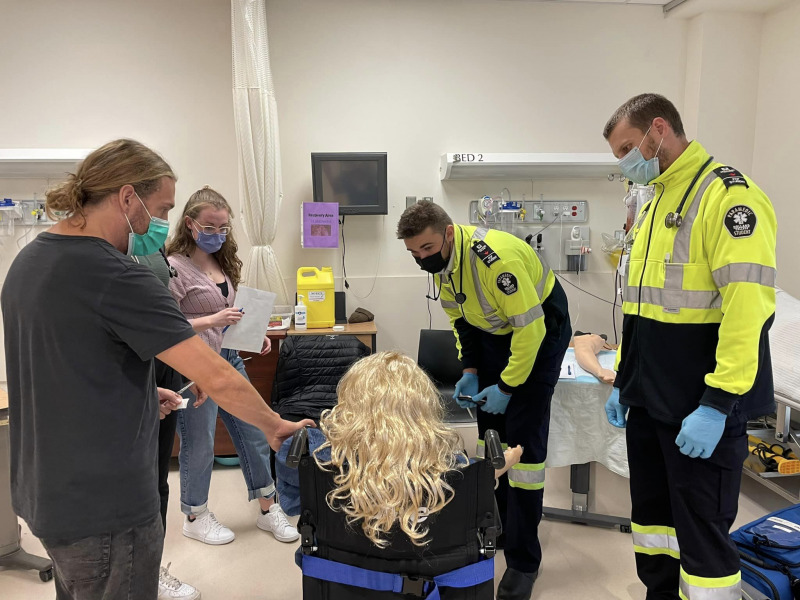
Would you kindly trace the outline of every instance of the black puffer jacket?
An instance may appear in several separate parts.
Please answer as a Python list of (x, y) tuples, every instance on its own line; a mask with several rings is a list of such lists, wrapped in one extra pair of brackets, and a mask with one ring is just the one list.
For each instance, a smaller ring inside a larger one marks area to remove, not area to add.
[(336, 390), (339, 381), (352, 364), (370, 353), (370, 349), (355, 337), (348, 335), (335, 336), (327, 335), (318, 336), (289, 336), (281, 344), (272, 397), (272, 407), (283, 418), (296, 421), (306, 417), (318, 420), (322, 411), (335, 405), (337, 401)]

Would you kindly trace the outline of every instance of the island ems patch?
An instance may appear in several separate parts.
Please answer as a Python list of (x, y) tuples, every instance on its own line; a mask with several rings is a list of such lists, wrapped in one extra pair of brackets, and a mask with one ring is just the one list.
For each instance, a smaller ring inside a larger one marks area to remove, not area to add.
[(500, 291), (507, 295), (511, 295), (518, 291), (518, 285), (517, 278), (512, 273), (504, 272), (497, 277), (497, 286)]
[(488, 268), (499, 259), (499, 256), (483, 241), (476, 241), (472, 246), (472, 250), (484, 263)]
[(726, 214), (724, 220), (725, 227), (730, 235), (736, 239), (751, 237), (757, 224), (757, 218), (753, 210), (747, 206), (743, 205), (739, 205), (730, 209)]

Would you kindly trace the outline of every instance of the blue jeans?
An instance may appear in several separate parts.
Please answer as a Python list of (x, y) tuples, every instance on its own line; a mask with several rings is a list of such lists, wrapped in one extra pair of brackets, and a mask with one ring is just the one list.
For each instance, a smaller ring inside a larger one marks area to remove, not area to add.
[[(275, 465), (276, 483), (279, 495), (281, 507), (288, 516), (295, 516), (300, 515), (300, 485), (298, 469), (286, 466), (286, 462), (292, 442), (294, 438), (293, 436), (283, 442), (275, 458)], [(327, 440), (319, 429), (313, 428), (307, 428), (309, 453), (313, 457), (314, 451)], [(329, 461), (331, 457), (330, 447), (320, 452), (319, 458), (324, 461)]]
[(159, 514), (154, 514), (150, 520), (143, 524), (121, 532), (94, 536), (73, 540), (42, 538), (41, 542), (53, 561), (56, 595), (57, 600), (151, 600), (157, 597), (159, 572), (163, 543), (163, 527)]
[[(258, 428), (235, 417), (219, 407), (210, 397), (198, 408), (193, 407), (195, 396), (185, 391), (189, 400), (187, 408), (178, 411), (178, 430), (181, 442), (179, 455), (181, 495), (181, 509), (184, 514), (200, 514), (206, 510), (214, 457), (213, 452), (217, 415), (221, 416), (233, 442), (240, 460), (240, 464), (248, 489), (248, 501), (261, 497), (269, 498), (275, 495), (275, 487), (270, 471), (270, 448), (263, 432)], [(222, 349), (221, 355), (247, 379), (243, 362), (235, 350)]]

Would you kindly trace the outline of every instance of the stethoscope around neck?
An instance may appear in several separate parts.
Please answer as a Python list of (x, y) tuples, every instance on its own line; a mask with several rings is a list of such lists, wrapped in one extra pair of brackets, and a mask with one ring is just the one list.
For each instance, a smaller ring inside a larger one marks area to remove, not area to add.
[[(459, 291), (456, 292), (452, 276), (452, 273), (448, 274), (449, 280), (454, 293), (454, 300), (460, 307), (466, 302), (467, 298), (466, 294), (463, 293), (463, 263), (464, 259), (463, 244), (463, 231), (461, 231), (460, 227), (456, 225), (455, 228), (458, 228), (461, 239), (459, 246), (462, 256), (460, 257), (453, 257), (459, 259)], [(455, 253), (455, 246), (454, 244), (453, 252)]]
[(668, 213), (665, 218), (665, 226), (667, 229), (676, 228), (680, 228), (683, 222), (683, 218), (681, 213), (688, 198), (690, 193), (700, 176), (713, 159), (711, 155), (706, 162), (702, 166), (695, 175), (687, 189), (676, 211)]

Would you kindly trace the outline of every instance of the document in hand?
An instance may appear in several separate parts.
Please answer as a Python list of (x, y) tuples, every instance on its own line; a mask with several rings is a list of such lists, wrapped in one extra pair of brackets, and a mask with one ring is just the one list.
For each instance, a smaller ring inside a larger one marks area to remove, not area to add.
[(276, 293), (240, 286), (236, 293), (235, 306), (243, 310), (243, 316), (237, 324), (230, 326), (224, 334), (222, 342), (222, 348), (252, 352), (261, 351), (276, 298)]

